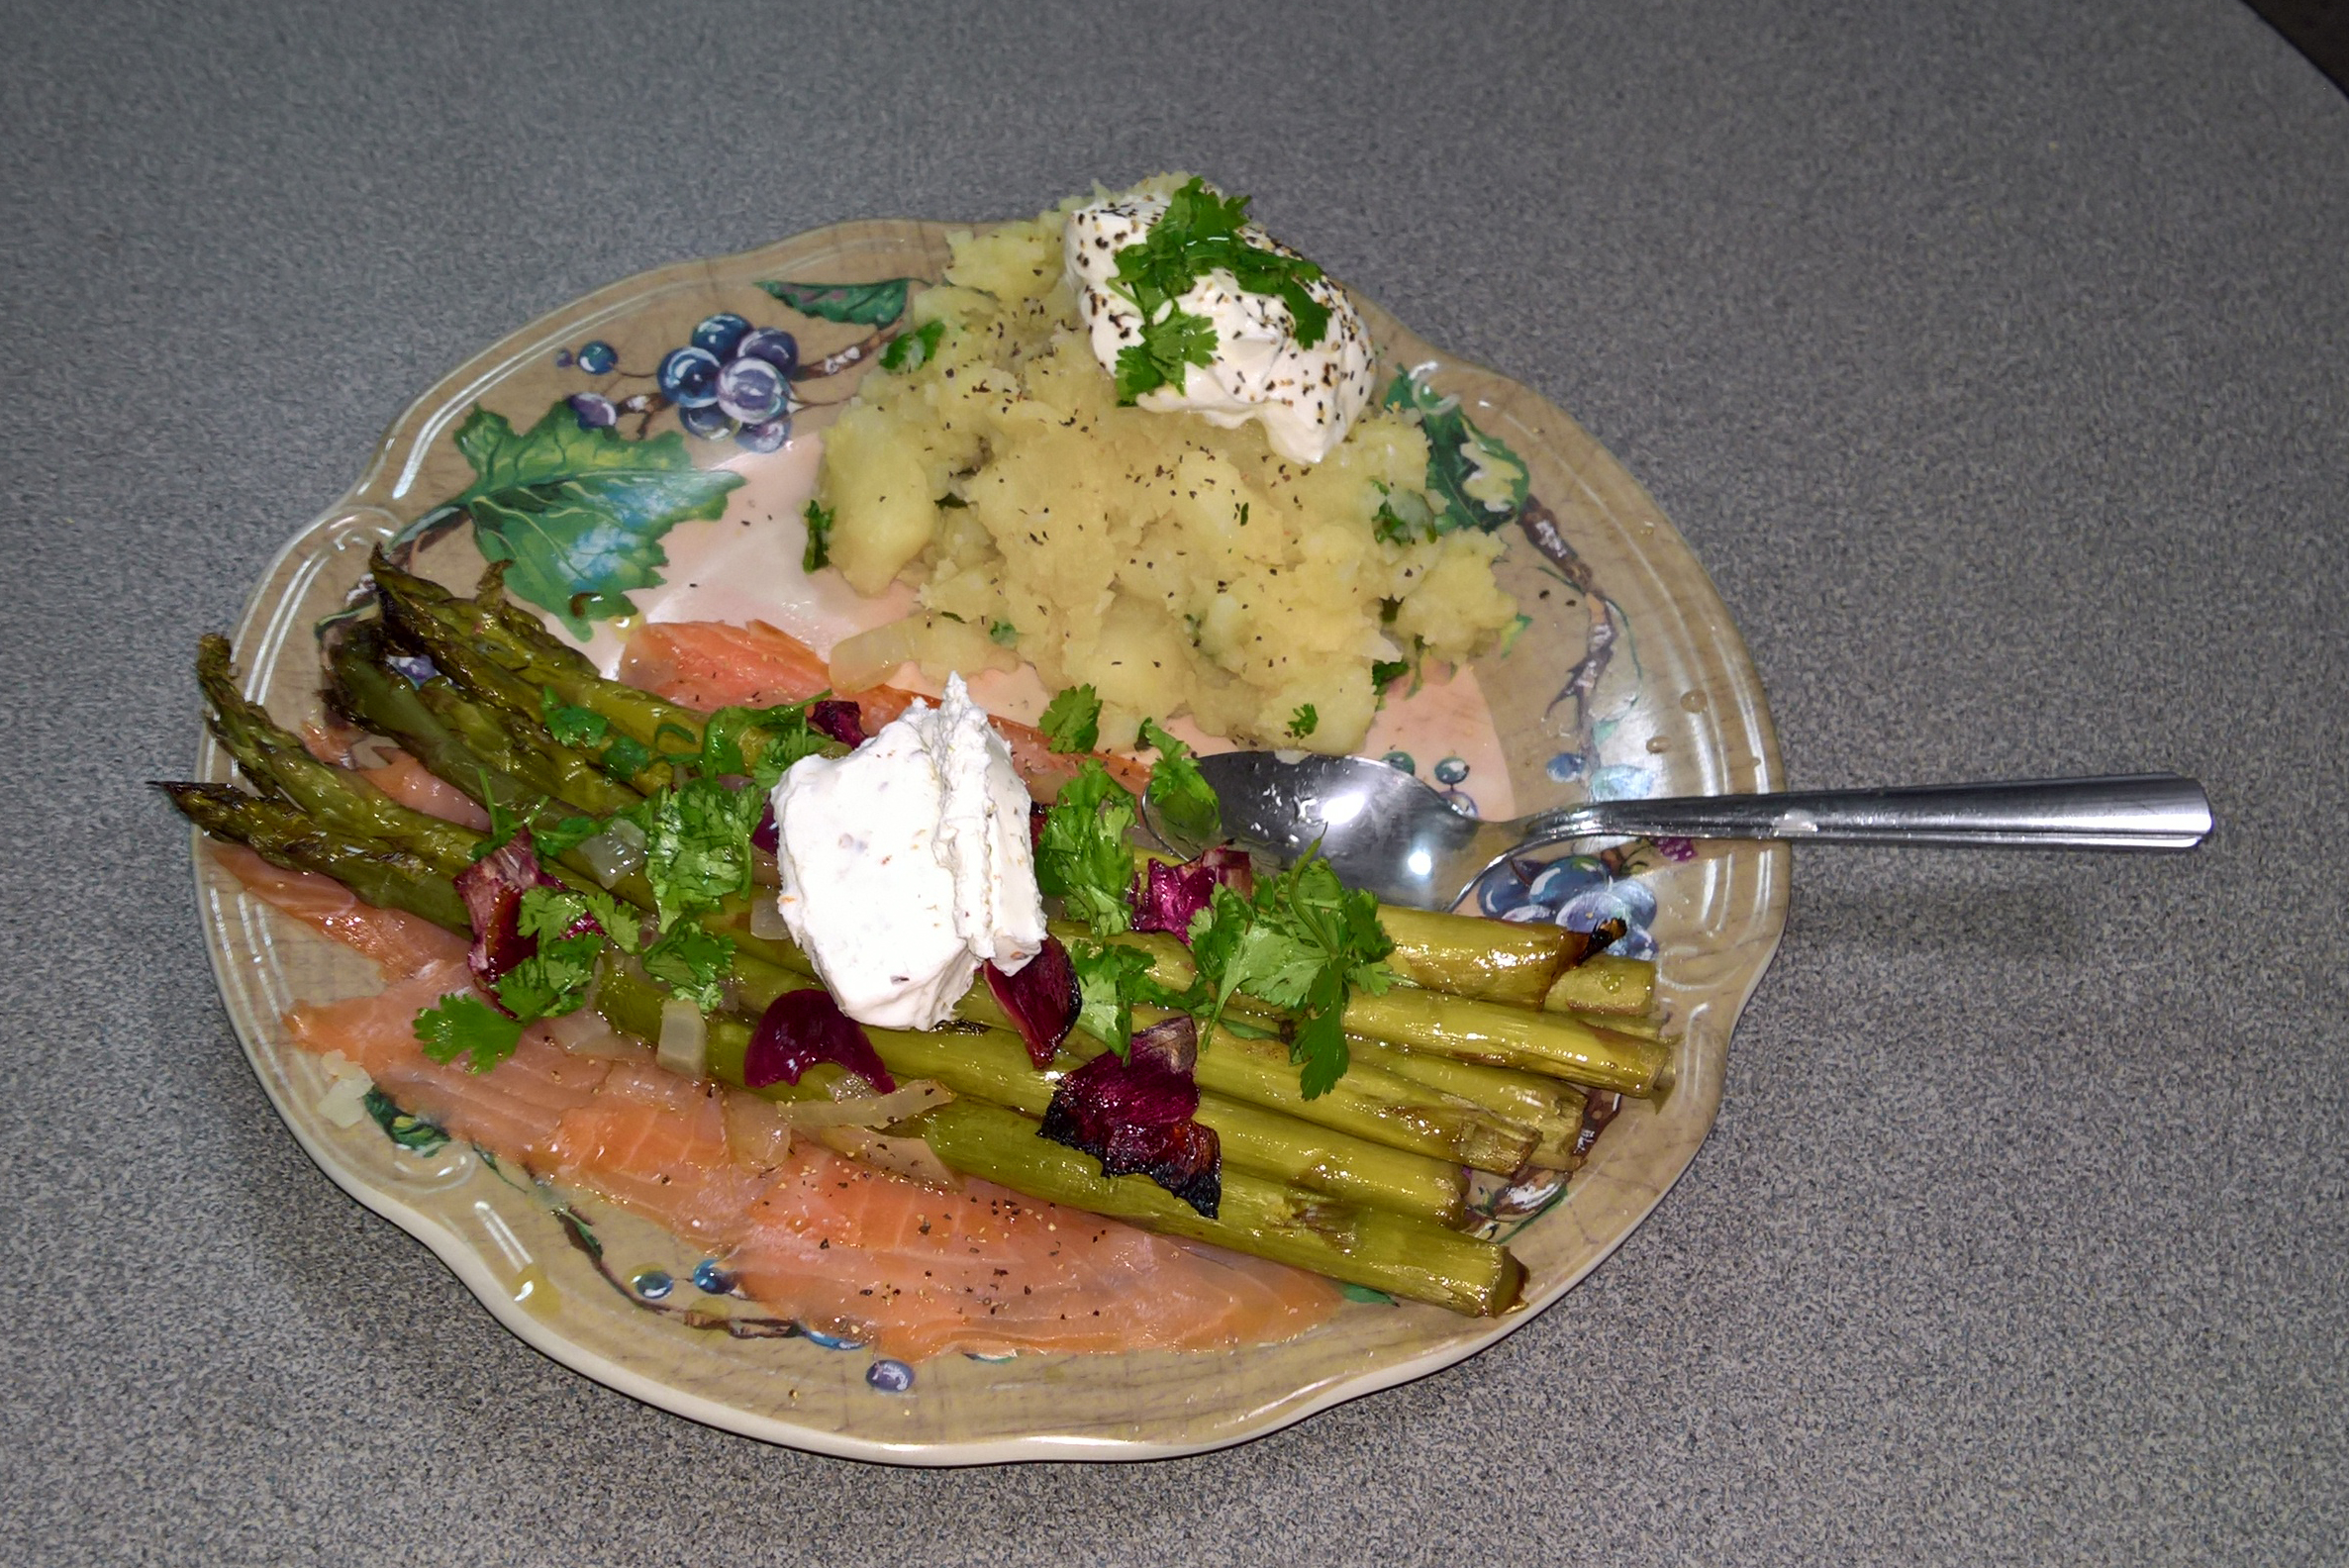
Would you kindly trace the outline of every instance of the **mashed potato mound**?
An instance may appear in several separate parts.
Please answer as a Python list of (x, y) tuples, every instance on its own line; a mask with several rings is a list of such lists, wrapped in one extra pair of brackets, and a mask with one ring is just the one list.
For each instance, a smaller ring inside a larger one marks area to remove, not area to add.
[[(956, 239), (944, 284), (918, 294), (907, 317), (909, 333), (940, 323), (932, 350), (912, 369), (872, 371), (827, 435), (818, 499), (834, 513), (830, 558), (860, 593), (875, 595), (900, 575), (916, 583), (937, 645), (1017, 650), (1053, 690), (1090, 682), (1103, 700), (1102, 744), (1129, 746), (1140, 719), (1188, 713), (1204, 731), (1242, 741), (1344, 753), (1361, 745), (1376, 707), (1372, 662), (1418, 656), (1462, 661), (1514, 622), (1517, 608), (1492, 577), (1500, 540), (1471, 530), (1396, 543), (1379, 539), (1379, 514), (1425, 518), (1426, 440), (1412, 419), (1374, 407), (1321, 464), (1297, 465), (1272, 453), (1257, 424), (1222, 431), (1198, 416), (1118, 407), (1112, 380), (1095, 358), (1062, 273), (1062, 218), (1077, 198), (1033, 220)], [(1309, 736), (1294, 735), (1292, 722), (1309, 706), (1316, 719)], [(1171, 190), (1183, 177), (1167, 174), (1138, 188)]]

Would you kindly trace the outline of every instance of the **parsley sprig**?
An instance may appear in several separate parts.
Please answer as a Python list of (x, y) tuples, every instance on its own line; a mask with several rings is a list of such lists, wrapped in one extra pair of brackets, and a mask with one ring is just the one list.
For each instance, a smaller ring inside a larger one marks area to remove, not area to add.
[(1184, 1004), (1200, 1018), (1203, 1037), (1213, 1031), (1234, 993), (1244, 992), (1294, 1014), (1289, 1035), (1290, 1058), (1301, 1067), (1302, 1094), (1310, 1100), (1329, 1091), (1348, 1068), (1349, 1054), (1341, 1018), (1352, 989), (1383, 993), (1396, 977), (1383, 961), (1395, 945), (1378, 922), (1376, 897), (1366, 891), (1345, 889), (1326, 860), (1311, 853), (1280, 876), (1260, 883), (1251, 899), (1219, 885), (1209, 908), (1194, 919), (1188, 941), (1199, 974)]
[(1129, 929), (1132, 911), (1127, 901), (1135, 870), (1125, 836), (1137, 819), (1134, 799), (1096, 761), (1089, 759), (1062, 789), (1041, 830), (1034, 856), (1038, 887), (1043, 893), (1060, 898), (1069, 914), (1086, 922), (1097, 934), (1108, 935)]
[(1129, 405), (1143, 394), (1169, 384), (1180, 389), (1190, 365), (1210, 365), (1219, 343), (1210, 319), (1181, 309), (1177, 302), (1209, 272), (1224, 270), (1242, 291), (1278, 297), (1289, 310), (1298, 345), (1309, 348), (1323, 340), (1331, 313), (1305, 288), (1324, 275), (1316, 263), (1254, 245), (1240, 235), (1250, 197), (1221, 197), (1196, 176), (1170, 195), (1167, 208), (1139, 242), (1120, 249), (1116, 256), (1115, 286), (1142, 314), (1141, 342), (1123, 348), (1115, 365), (1119, 402)]

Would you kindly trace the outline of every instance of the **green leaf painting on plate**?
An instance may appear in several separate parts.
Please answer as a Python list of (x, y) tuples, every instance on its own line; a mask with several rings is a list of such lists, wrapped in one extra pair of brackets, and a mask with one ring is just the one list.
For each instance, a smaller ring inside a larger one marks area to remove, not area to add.
[(1400, 373), (1385, 394), (1384, 406), (1416, 416), (1430, 445), (1425, 492), (1444, 509), (1434, 522), (1438, 534), (1467, 526), (1489, 533), (1520, 517), (1530, 496), (1526, 463), (1504, 442), (1485, 434), (1463, 414), (1458, 397), (1439, 395), (1424, 382)]
[(518, 434), (505, 418), (476, 406), (453, 437), (475, 473), (475, 481), (457, 500), (474, 525), (476, 542), (485, 558), (511, 562), (505, 584), (518, 596), (560, 617), (575, 637), (589, 636), (588, 621), (634, 613), (629, 591), (658, 586), (667, 557), (658, 541), (678, 522), (721, 518), (727, 494), (743, 482), (739, 474), (696, 468), (678, 433), (632, 441), (608, 428), (584, 430), (567, 404), (557, 401), (529, 432)]
[(449, 1141), (447, 1133), (436, 1125), (405, 1112), (379, 1089), (370, 1087), (362, 1103), (365, 1110), (395, 1145), (420, 1155), (434, 1153)]
[(903, 277), (873, 282), (831, 284), (764, 280), (757, 285), (772, 297), (802, 315), (832, 322), (879, 328), (892, 324), (904, 314), (911, 286), (920, 279)]

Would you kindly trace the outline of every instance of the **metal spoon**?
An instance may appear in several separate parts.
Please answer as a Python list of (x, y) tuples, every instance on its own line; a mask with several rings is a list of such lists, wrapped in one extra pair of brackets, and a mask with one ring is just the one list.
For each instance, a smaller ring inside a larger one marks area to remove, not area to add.
[[(1203, 774), (1220, 799), (1224, 831), (1240, 843), (1287, 865), (1317, 844), (1346, 884), (1369, 889), (1390, 904), (1448, 910), (1484, 872), (1508, 855), (1568, 840), (1638, 835), (1951, 846), (2185, 850), (2201, 844), (2214, 829), (2207, 798), (2199, 783), (2173, 773), (1863, 790), (1795, 792), (1596, 802), (1503, 822), (1483, 822), (1455, 811), (1427, 784), (1374, 759), (1306, 755), (1291, 761), (1274, 752), (1238, 751), (1200, 757)], [(1173, 846), (1194, 853), (1202, 846), (1177, 842), (1154, 816), (1150, 826)]]

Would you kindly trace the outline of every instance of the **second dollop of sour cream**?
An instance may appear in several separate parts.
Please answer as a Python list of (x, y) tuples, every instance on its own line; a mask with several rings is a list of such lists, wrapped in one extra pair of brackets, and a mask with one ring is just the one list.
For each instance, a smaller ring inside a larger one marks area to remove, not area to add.
[[(1208, 319), (1216, 330), (1219, 345), (1212, 364), (1187, 366), (1182, 388), (1164, 387), (1138, 396), (1136, 406), (1156, 412), (1193, 411), (1222, 428), (1235, 429), (1250, 419), (1260, 421), (1272, 449), (1293, 461), (1315, 464), (1329, 453), (1370, 402), (1374, 391), (1371, 343), (1363, 319), (1345, 291), (1326, 276), (1305, 286), (1307, 293), (1332, 313), (1325, 335), (1310, 348), (1299, 345), (1289, 308), (1276, 297), (1241, 290), (1229, 272), (1218, 268), (1201, 277), (1176, 303), (1176, 309)], [(1128, 194), (1103, 199), (1070, 211), (1064, 225), (1064, 265), (1097, 360), (1114, 376), (1119, 352), (1140, 341), (1141, 314), (1130, 299), (1114, 287), (1117, 252), (1141, 241), (1169, 205), (1164, 196)], [(1255, 246), (1295, 255), (1254, 224), (1244, 224), (1239, 233)]]
[(1040, 950), (1046, 931), (1033, 865), (1028, 824), (1030, 796), (1015, 770), (1008, 747), (954, 675), (935, 709), (919, 702), (844, 758), (810, 757), (795, 763), (773, 790), (781, 916), (844, 1014), (873, 1027), (927, 1030), (948, 1018), (983, 960), (1015, 973)]

